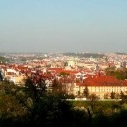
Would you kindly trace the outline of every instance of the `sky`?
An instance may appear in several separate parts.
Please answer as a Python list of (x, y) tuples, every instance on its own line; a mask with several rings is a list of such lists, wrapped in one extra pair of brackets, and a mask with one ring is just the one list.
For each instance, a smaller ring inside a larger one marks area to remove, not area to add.
[(0, 52), (42, 52), (47, 52), (51, 53), (55, 52), (127, 52), (127, 0), (0, 0)]

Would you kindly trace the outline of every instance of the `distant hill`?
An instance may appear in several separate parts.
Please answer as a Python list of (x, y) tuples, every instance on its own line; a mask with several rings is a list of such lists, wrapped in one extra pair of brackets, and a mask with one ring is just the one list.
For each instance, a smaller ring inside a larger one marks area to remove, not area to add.
[(105, 56), (104, 54), (92, 53), (63, 53), (63, 55), (68, 56), (78, 57), (83, 58), (81, 57), (88, 58), (92, 57), (95, 58), (101, 58)]
[(127, 55), (127, 53), (123, 53), (117, 52), (114, 54), (121, 55)]

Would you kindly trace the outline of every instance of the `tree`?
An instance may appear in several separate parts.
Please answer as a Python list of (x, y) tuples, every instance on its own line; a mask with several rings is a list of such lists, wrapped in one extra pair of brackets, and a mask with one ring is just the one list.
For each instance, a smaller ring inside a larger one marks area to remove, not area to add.
[(0, 63), (2, 63), (3, 64), (4, 63), (5, 65), (5, 63), (9, 61), (10, 60), (4, 57), (0, 56)]
[(104, 94), (104, 99), (108, 99), (109, 97), (108, 93)]
[(27, 108), (26, 108), (20, 103), (19, 102), (19, 101), (16, 96), (16, 93), (17, 95), (20, 91), (20, 88), (14, 84), (9, 82), (5, 80), (4, 81), (0, 83), (0, 126), (7, 126), (9, 127), (18, 126), (19, 123), (21, 125), (23, 121), (23, 117), (25, 117), (27, 113)]
[(86, 85), (84, 90), (83, 93), (86, 99), (89, 97), (89, 91), (87, 85)]
[(121, 90), (120, 94), (120, 98), (123, 99), (124, 99), (124, 94)]
[(106, 75), (110, 75), (114, 76), (118, 79), (122, 80), (127, 79), (127, 68), (120, 68), (116, 69), (115, 67), (109, 67), (105, 69), (105, 71)]
[(115, 99), (115, 92), (112, 91), (110, 97), (112, 98), (110, 99)]
[(62, 83), (55, 79), (54, 80), (52, 84), (52, 93), (55, 95), (62, 95), (62, 96), (66, 95), (66, 84), (62, 84)]
[(21, 127), (28, 126), (32, 125), (32, 127), (42, 127), (40, 126), (49, 127), (71, 127), (71, 126), (75, 127), (82, 126), (86, 126), (87, 120), (87, 116), (85, 112), (86, 111), (80, 111), (76, 110), (72, 107), (72, 103), (71, 103), (65, 99), (60, 97), (57, 93), (55, 94), (46, 90), (45, 83), (46, 82), (40, 81), (35, 83), (34, 81), (29, 78), (28, 78), (25, 83), (25, 87), (21, 87), (17, 86), (16, 85), (9, 82), (0, 82), (0, 123), (1, 126), (12, 127), (16, 126)]
[(89, 123), (92, 123), (93, 115), (94, 115), (96, 110), (95, 111), (96, 107), (96, 106), (98, 98), (96, 94), (91, 94), (90, 96), (89, 94), (89, 99), (87, 103), (88, 103), (87, 110), (88, 117)]
[(3, 78), (1, 70), (0, 73), (0, 81), (3, 81)]
[[(28, 79), (27, 78), (25, 87), (26, 86), (23, 91), (25, 92), (25, 96), (27, 101), (29, 100), (29, 103), (27, 103), (28, 109), (29, 112), (27, 122), (28, 120), (31, 125), (40, 127), (41, 126), (50, 127), (55, 126), (53, 127), (60, 126), (64, 126), (66, 123), (71, 117), (71, 107), (72, 107), (70, 102), (67, 102), (63, 97), (62, 99), (60, 95), (59, 97), (59, 91), (60, 93), (61, 89), (59, 89), (59, 84), (55, 84), (57, 83), (55, 81), (54, 84), (56, 88), (53, 88), (53, 91), (54, 93), (46, 91), (46, 89), (45, 85), (46, 85), (43, 81), (39, 82), (41, 84), (36, 85), (33, 83), (31, 79)], [(64, 121), (65, 120), (67, 121)]]
[(89, 97), (90, 106), (93, 111), (95, 111), (95, 106), (98, 99), (99, 99), (97, 95), (95, 94), (91, 94)]
[(106, 76), (107, 75), (115, 75), (115, 72), (116, 68), (114, 67), (109, 67), (105, 69)]

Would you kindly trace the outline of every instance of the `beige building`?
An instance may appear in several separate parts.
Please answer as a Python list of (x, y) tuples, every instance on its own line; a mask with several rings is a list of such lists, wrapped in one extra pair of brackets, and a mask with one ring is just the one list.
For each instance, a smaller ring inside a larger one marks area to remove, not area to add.
[(120, 93), (123, 92), (125, 94), (127, 94), (127, 81), (125, 80), (119, 80), (112, 76), (90, 76), (88, 77), (82, 82), (77, 83), (73, 83), (71, 87), (68, 87), (68, 91), (71, 90), (69, 93), (73, 93), (76, 97), (77, 96), (80, 94), (80, 96), (84, 97), (83, 96), (84, 90), (87, 86), (89, 94), (89, 95), (91, 94), (95, 94), (101, 99), (107, 98), (111, 98), (111, 93), (113, 92), (115, 94), (115, 98), (120, 98)]
[(5, 79), (9, 81), (14, 83), (15, 84), (20, 85), (24, 85), (26, 77), (26, 76), (19, 73), (20, 72), (13, 69), (8, 69), (5, 71), (4, 78)]

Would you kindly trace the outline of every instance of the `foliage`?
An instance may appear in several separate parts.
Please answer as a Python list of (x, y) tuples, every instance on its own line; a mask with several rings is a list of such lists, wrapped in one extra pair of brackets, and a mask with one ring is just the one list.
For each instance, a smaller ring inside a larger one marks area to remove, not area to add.
[(115, 99), (115, 92), (112, 91), (110, 97), (112, 98), (110, 99)]
[(85, 86), (85, 88), (83, 92), (85, 97), (88, 98), (89, 96), (89, 91), (87, 86)]
[(61, 95), (59, 94), (64, 95), (65, 93), (65, 89), (64, 89), (62, 84), (60, 84), (62, 83), (55, 79), (53, 80), (52, 89), (52, 93), (55, 95), (59, 95), (57, 94)]
[(0, 115), (1, 113), (0, 118), (0, 126), (8, 126), (6, 125), (10, 126), (10, 127), (14, 125), (12, 123), (12, 125), (10, 124), (8, 125), (8, 122), (18, 124), (20, 124), (20, 121), (21, 123), (24, 117), (25, 117), (27, 113), (27, 109), (19, 103), (16, 97), (17, 96), (14, 96), (15, 93), (19, 88), (12, 83), (10, 83), (6, 81), (5, 81), (1, 83), (0, 84)]
[(116, 68), (114, 67), (107, 67), (105, 70), (106, 75), (115, 75), (115, 72)]
[[(56, 93), (55, 94), (47, 90), (46, 86), (43, 80), (42, 80), (36, 84), (30, 79), (27, 79), (26, 82), (25, 87), (21, 87), (17, 86), (12, 83), (5, 81), (0, 83), (0, 126), (5, 127), (14, 127), (16, 126), (21, 127), (33, 125), (31, 126), (36, 127), (42, 127), (40, 126), (49, 127), (77, 127), (81, 126), (90, 127), (109, 127), (113, 126), (118, 127), (126, 127), (127, 125), (126, 121), (127, 117), (126, 102), (118, 101), (99, 101), (97, 96), (93, 94), (89, 95), (89, 99), (86, 101), (73, 101), (71, 102), (66, 100), (65, 98)], [(73, 107), (78, 107), (78, 109), (77, 109)]]
[(122, 80), (127, 79), (127, 68), (120, 68), (116, 69), (115, 67), (109, 67), (105, 69), (105, 70), (106, 75), (114, 76), (118, 79)]
[(0, 56), (0, 63), (5, 63), (9, 61), (7, 58)]

